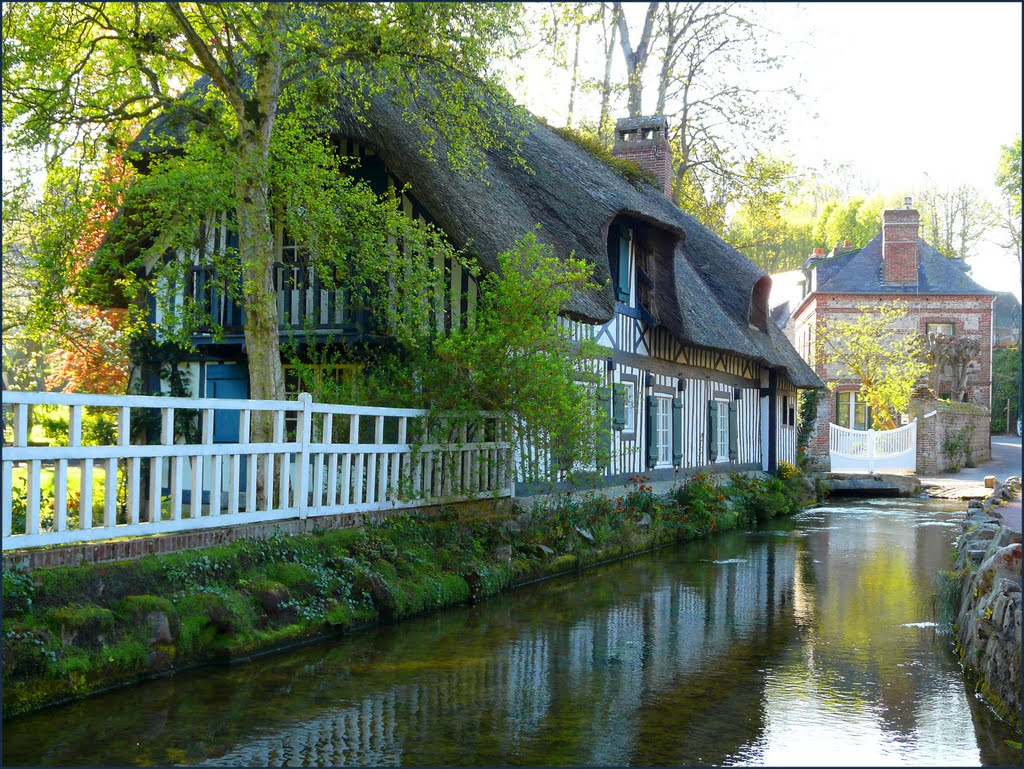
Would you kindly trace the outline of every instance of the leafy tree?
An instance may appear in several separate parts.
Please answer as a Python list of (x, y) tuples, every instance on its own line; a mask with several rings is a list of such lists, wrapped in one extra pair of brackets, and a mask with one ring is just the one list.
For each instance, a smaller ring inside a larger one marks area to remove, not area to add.
[(907, 316), (906, 308), (897, 302), (887, 304), (858, 306), (856, 315), (849, 319), (839, 316), (828, 316), (819, 323), (816, 330), (817, 360), (825, 366), (827, 380), (855, 379), (860, 382), (860, 392), (871, 407), (875, 426), (880, 429), (896, 429), (896, 416), (907, 410), (912, 392), (918, 381), (928, 373), (929, 367), (924, 358), (923, 342), (921, 336), (900, 328)]
[[(468, 91), (475, 75), (484, 73), (492, 53), (507, 40), (519, 14), (517, 5), (435, 4), (187, 4), (168, 2), (4, 5), (4, 118), (13, 147), (44, 150), (47, 165), (67, 156), (79, 167), (79, 182), (92, 180), (89, 169), (113, 152), (121, 151), (143, 121), (170, 109), (188, 129), (180, 140), (160, 137), (174, 151), (151, 162), (146, 176), (131, 188), (147, 234), (157, 235), (143, 257), (194, 246), (200, 224), (213, 212), (229, 211), (239, 244), (216, 265), (238, 281), (239, 300), (247, 314), (245, 330), (252, 396), (256, 398), (283, 398), (277, 311), (273, 290), (274, 226), (281, 216), (295, 236), (310, 244), (316, 225), (334, 231), (317, 235), (334, 236), (347, 215), (366, 214), (365, 192), (348, 183), (316, 137), (330, 132), (330, 104), (340, 96), (357, 106), (385, 91), (424, 131), (445, 144), (447, 162), (467, 172), (482, 162), (482, 148), (503, 142), (492, 130), (483, 130), (479, 104)], [(100, 188), (85, 182), (73, 190), (78, 199), (101, 193), (122, 194), (117, 184)], [(310, 166), (308, 153), (288, 154), (308, 141), (319, 156)], [(209, 85), (182, 94), (180, 90), (201, 75)], [(315, 207), (317, 216), (303, 221), (298, 206)], [(269, 424), (253, 424), (256, 437), (269, 435)], [(60, 302), (62, 290), (50, 290), (44, 302)], [(336, 257), (346, 249), (335, 242), (329, 250)], [(346, 209), (348, 190), (357, 201)], [(173, 276), (162, 274), (165, 285), (173, 285)]]
[[(1013, 432), (1020, 399), (1020, 346), (997, 349), (993, 351), (993, 399), (991, 427), (993, 433)], [(1007, 424), (1007, 401), (1010, 405), (1010, 422)]]
[(1002, 199), (1002, 209), (999, 214), (999, 226), (1005, 230), (1008, 238), (1006, 245), (1014, 254), (1018, 262), (1019, 270), (1021, 263), (1021, 223), (1022, 209), (1021, 205), (1022, 187), (1021, 154), (1021, 137), (1019, 134), (1010, 144), (1002, 146), (996, 176), (996, 183), (999, 188)]
[[(531, 233), (513, 248), (499, 256), (500, 269), (482, 280), (476, 327), (472, 332), (456, 331), (436, 344), (424, 370), (425, 392), (429, 393), (431, 408), (440, 412), (465, 409), (470, 404), (477, 410), (502, 413), (511, 431), (508, 439), (540, 451), (540, 455), (555, 453), (566, 469), (578, 464), (593, 465), (597, 425), (593, 387), (596, 377), (587, 373), (588, 363), (599, 356), (594, 342), (576, 343), (558, 315), (574, 292), (592, 285), (592, 267), (580, 259), (558, 259)], [(536, 463), (526, 469), (526, 479), (538, 479), (543, 471)], [(521, 451), (525, 464), (530, 464), (531, 451)]]
[(852, 248), (862, 248), (881, 231), (883, 210), (893, 202), (894, 198), (887, 199), (880, 195), (876, 195), (871, 198), (857, 197), (844, 201), (836, 199), (826, 202), (814, 223), (813, 230), (814, 246), (823, 248), (828, 252), (835, 246), (849, 240)]
[(321, 347), (303, 360), (294, 354), (291, 360), (302, 388), (320, 401), (427, 408), (437, 424), (453, 415), (484, 411), (500, 414), (507, 429), (505, 440), (537, 449), (540, 453), (524, 452), (523, 480), (541, 480), (545, 474), (542, 462), (534, 461), (557, 446), (559, 458), (569, 465), (593, 465), (597, 429), (593, 385), (597, 379), (588, 372), (599, 352), (594, 342), (575, 343), (558, 315), (572, 294), (591, 285), (592, 268), (582, 260), (557, 258), (532, 232), (498, 258), (500, 269), (482, 279), (474, 329), (454, 329), (448, 337), (396, 351), (377, 350), (367, 358), (361, 375), (339, 379), (325, 378), (321, 371), (343, 361), (336, 349)]
[(744, 163), (743, 176), (750, 181), (741, 190), (737, 209), (726, 227), (725, 238), (748, 258), (769, 274), (797, 268), (801, 265), (812, 247), (811, 222), (796, 200), (799, 184), (795, 177), (793, 164), (787, 160), (765, 156), (758, 156)]

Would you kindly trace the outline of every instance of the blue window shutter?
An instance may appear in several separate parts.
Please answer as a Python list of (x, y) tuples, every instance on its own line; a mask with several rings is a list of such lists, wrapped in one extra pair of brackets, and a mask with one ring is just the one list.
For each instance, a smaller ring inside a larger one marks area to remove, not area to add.
[(621, 229), (619, 235), (618, 264), (617, 290), (616, 297), (619, 301), (628, 302), (630, 294), (629, 251), (629, 236), (627, 230)]
[(648, 467), (654, 467), (657, 463), (658, 457), (657, 434), (657, 404), (654, 396), (647, 396), (647, 463)]
[(728, 428), (729, 450), (729, 461), (736, 462), (738, 458), (738, 405), (736, 401), (730, 401), (728, 409)]
[(672, 410), (672, 458), (673, 464), (677, 466), (682, 464), (682, 424), (683, 404), (681, 399), (677, 397), (673, 399)]
[(717, 402), (711, 399), (708, 403), (707, 434), (707, 443), (708, 463), (715, 462), (718, 456), (717, 451), (718, 411)]
[(612, 389), (613, 397), (612, 401), (613, 405), (613, 425), (615, 429), (620, 430), (625, 426), (625, 409), (627, 394), (627, 389), (625, 385), (621, 384), (615, 384)]

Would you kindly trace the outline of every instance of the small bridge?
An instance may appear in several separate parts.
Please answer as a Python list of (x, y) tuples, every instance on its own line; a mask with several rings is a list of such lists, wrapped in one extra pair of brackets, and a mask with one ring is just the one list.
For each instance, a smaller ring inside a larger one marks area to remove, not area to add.
[(916, 472), (916, 454), (917, 420), (895, 430), (882, 431), (868, 430), (853, 430), (831, 423), (829, 440), (831, 469), (833, 473), (881, 473)]

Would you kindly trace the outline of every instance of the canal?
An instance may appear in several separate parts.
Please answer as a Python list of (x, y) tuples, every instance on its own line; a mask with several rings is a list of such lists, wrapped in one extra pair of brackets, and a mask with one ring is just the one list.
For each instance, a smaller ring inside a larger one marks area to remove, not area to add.
[(198, 764), (220, 766), (469, 765), (1020, 765), (1020, 751), (1006, 744), (1015, 735), (971, 696), (950, 647), (951, 637), (936, 630), (928, 606), (933, 574), (948, 566), (962, 508), (930, 501), (886, 499), (828, 504), (758, 530), (725, 534), (710, 542), (691, 543), (526, 588), (485, 602), (226, 668), (196, 670), (10, 720), (3, 725), (3, 765), (145, 765)]

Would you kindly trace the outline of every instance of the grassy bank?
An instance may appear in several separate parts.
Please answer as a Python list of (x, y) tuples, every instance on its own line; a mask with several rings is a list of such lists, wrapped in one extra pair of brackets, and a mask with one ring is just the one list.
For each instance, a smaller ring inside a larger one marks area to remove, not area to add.
[(698, 474), (665, 498), (655, 497), (641, 476), (619, 498), (563, 496), (523, 513), (488, 516), (449, 512), (430, 518), (394, 517), (377, 526), (236, 542), (223, 546), (103, 565), (88, 565), (3, 574), (3, 711), (5, 717), (142, 678), (208, 662), (234, 659), (334, 632), (348, 632), (375, 622), (390, 622), (448, 606), (481, 599), (517, 585), (675, 542), (700, 538), (795, 511), (809, 501), (802, 479), (789, 466), (777, 477), (753, 478), (735, 475), (723, 480)]

